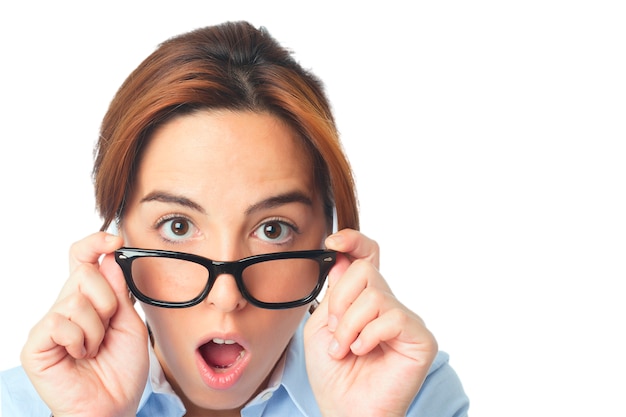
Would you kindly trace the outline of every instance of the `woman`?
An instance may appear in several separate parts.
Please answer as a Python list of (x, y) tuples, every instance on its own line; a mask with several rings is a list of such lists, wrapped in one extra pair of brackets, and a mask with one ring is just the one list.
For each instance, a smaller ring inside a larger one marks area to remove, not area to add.
[[(466, 415), (469, 403), (455, 374), (420, 318), (397, 300), (378, 270), (378, 245), (360, 233), (353, 177), (341, 148), (331, 112), (320, 82), (302, 68), (267, 32), (240, 21), (201, 29), (167, 40), (132, 73), (118, 91), (103, 121), (94, 168), (96, 203), (104, 222), (102, 230), (74, 244), (70, 252), (70, 276), (50, 312), (32, 329), (22, 352), (22, 367), (2, 373), (2, 415), (143, 416), (327, 415), (334, 416)], [(133, 307), (138, 298), (146, 319), (145, 323)], [(323, 285), (328, 285), (320, 305), (315, 300)]]

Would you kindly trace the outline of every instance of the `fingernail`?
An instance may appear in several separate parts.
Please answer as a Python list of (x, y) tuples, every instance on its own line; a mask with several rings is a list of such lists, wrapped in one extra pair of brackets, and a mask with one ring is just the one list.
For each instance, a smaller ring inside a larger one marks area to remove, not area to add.
[(329, 242), (332, 245), (337, 245), (341, 244), (342, 240), (343, 239), (341, 235), (337, 234), (333, 234), (333, 235), (328, 236), (326, 240), (327, 246)]
[(330, 315), (328, 318), (328, 325), (327, 323), (328, 329), (329, 331), (334, 332), (336, 329), (338, 324), (338, 320), (336, 316), (334, 315)]
[(362, 341), (359, 339), (357, 339), (350, 347), (353, 352), (356, 353), (360, 349), (362, 345)]
[(111, 242), (117, 238), (117, 236), (112, 234), (106, 234), (105, 237), (105, 241), (107, 242)]

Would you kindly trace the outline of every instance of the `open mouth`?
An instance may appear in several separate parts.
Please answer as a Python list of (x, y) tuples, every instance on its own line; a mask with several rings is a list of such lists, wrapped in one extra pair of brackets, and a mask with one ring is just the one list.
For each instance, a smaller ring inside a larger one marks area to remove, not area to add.
[(233, 340), (215, 338), (199, 347), (200, 354), (208, 366), (217, 372), (225, 372), (237, 364), (245, 355), (245, 349)]

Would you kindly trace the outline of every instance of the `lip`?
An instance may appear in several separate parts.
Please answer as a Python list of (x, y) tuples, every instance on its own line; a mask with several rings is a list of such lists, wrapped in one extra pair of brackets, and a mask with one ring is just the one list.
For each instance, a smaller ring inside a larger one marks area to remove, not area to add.
[[(217, 390), (225, 390), (234, 386), (242, 376), (251, 359), (250, 351), (246, 343), (236, 335), (222, 334), (213, 334), (199, 343), (195, 350), (196, 364), (201, 378), (206, 385), (211, 388)], [(207, 343), (211, 342), (215, 338), (234, 341), (242, 347), (245, 353), (242, 358), (238, 359), (234, 365), (228, 368), (218, 370), (210, 366), (205, 360), (200, 351), (200, 348)]]

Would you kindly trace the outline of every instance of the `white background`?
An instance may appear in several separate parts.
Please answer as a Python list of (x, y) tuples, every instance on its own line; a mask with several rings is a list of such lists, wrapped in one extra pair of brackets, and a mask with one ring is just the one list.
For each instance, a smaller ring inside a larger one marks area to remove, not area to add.
[(622, 405), (626, 387), (625, 282), (626, 218), (626, 15), (620, 1), (484, 1), (392, 2), (327, 2), (101, 2), (3, 2), (0, 8), (0, 166), (2, 238), (0, 242), (0, 370), (19, 364), (19, 351), (30, 328), (49, 308), (66, 277), (68, 245), (100, 227), (94, 212), (90, 176), (92, 147), (109, 100), (128, 73), (163, 40), (179, 33), (225, 20), (246, 20), (262, 25), (326, 82), (346, 149), (356, 171), (362, 212), (362, 230), (380, 242), (383, 270), (399, 298), (418, 312), (432, 329), (470, 394), (472, 416), (581, 416), (626, 415)]

